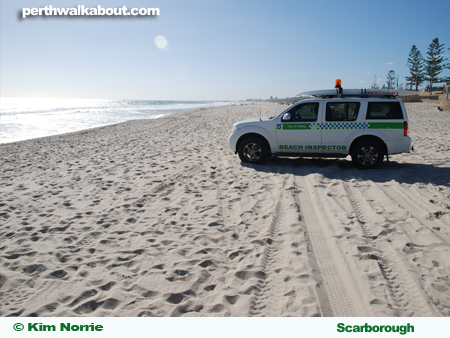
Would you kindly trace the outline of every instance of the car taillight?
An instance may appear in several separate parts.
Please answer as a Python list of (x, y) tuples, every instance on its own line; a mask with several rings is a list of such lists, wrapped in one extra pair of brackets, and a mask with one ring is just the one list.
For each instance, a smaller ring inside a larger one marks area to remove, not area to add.
[(408, 136), (408, 122), (405, 121), (404, 124), (404, 136)]

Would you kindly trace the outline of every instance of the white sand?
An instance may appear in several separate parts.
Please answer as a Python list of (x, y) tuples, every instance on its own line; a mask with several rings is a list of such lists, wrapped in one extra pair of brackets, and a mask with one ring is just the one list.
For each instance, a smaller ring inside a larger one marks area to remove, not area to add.
[(232, 123), (246, 118), (274, 115), (287, 106), (259, 103), (254, 105), (220, 107), (180, 113), (156, 120), (136, 121), (71, 134), (1, 145), (1, 316), (378, 316), (450, 316), (450, 113), (438, 112), (434, 104), (407, 103), (414, 153), (395, 155), (378, 170), (362, 171), (354, 169), (349, 159), (274, 159), (261, 166), (242, 164), (227, 145)]

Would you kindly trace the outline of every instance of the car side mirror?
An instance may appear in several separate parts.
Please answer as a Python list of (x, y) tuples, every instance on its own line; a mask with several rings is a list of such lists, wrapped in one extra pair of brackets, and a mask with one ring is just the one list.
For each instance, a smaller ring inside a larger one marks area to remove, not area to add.
[(289, 113), (285, 113), (283, 116), (282, 120), (285, 121), (290, 121), (291, 117), (291, 114)]

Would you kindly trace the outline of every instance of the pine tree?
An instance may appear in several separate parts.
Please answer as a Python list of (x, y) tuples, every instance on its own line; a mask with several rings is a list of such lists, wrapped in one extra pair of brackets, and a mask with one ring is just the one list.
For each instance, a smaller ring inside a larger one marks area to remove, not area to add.
[(396, 75), (394, 70), (390, 70), (387, 75), (386, 80), (386, 88), (389, 89), (395, 89), (395, 84), (394, 86)]
[(409, 66), (411, 76), (405, 77), (406, 81), (412, 82), (416, 84), (416, 92), (418, 89), (418, 85), (421, 85), (424, 81), (424, 59), (421, 53), (417, 48), (416, 45), (413, 45), (410, 51), (407, 63), (408, 68)]
[[(448, 63), (447, 63), (446, 67), (448, 67), (446, 68), (450, 70), (450, 62)], [(450, 48), (447, 49), (450, 51)]]
[(430, 90), (430, 94), (432, 93), (432, 89), (433, 83), (439, 83), (443, 81), (438, 75), (442, 73), (444, 66), (445, 68), (445, 63), (444, 63), (447, 59), (443, 57), (443, 49), (444, 44), (439, 44), (439, 39), (435, 38), (429, 46), (427, 53), (427, 58), (425, 61), (426, 65), (425, 66), (425, 74), (426, 74), (425, 78), (429, 83)]
[[(447, 83), (447, 85), (450, 85), (450, 76), (448, 76), (444, 78), (443, 81)], [(447, 63), (445, 67), (450, 70), (450, 62), (448, 63)], [(450, 51), (450, 48), (447, 49)]]

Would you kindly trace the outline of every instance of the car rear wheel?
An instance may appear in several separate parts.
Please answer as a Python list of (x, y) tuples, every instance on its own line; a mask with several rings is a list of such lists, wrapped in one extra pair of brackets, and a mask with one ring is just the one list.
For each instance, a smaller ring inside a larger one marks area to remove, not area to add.
[(360, 169), (374, 169), (379, 167), (383, 161), (384, 157), (384, 152), (382, 146), (378, 142), (371, 140), (364, 140), (358, 142), (353, 148), (351, 154), (352, 160), (355, 166)]
[(266, 143), (262, 138), (258, 137), (248, 137), (241, 142), (238, 149), (238, 153), (240, 158), (242, 162), (261, 164), (266, 160), (269, 152)]

